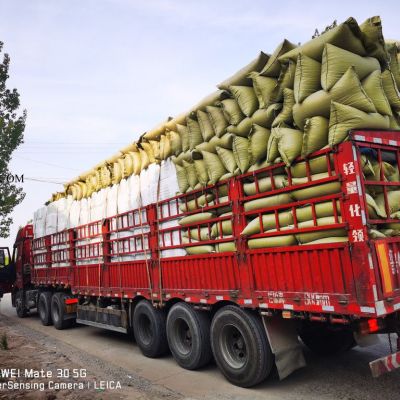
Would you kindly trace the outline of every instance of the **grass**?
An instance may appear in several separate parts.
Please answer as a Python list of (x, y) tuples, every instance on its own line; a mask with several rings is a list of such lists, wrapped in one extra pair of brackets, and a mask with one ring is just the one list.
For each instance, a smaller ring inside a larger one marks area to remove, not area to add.
[(4, 333), (1, 337), (0, 342), (0, 348), (3, 350), (8, 350), (9, 348), (7, 335), (5, 334)]

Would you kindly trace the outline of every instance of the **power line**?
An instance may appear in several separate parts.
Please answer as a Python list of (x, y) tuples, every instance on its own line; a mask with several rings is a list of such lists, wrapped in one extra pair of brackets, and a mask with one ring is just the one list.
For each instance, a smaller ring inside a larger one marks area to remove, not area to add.
[(58, 168), (71, 170), (75, 171), (79, 171), (78, 169), (74, 168), (73, 168), (62, 166), (55, 164), (44, 162), (45, 161), (33, 160), (28, 158), (22, 157), (15, 155), (13, 157), (28, 161), (37, 163), (50, 166), (56, 167)]
[(24, 180), (39, 182), (44, 183), (49, 183), (59, 185), (63, 185), (63, 182), (52, 181), (43, 179), (35, 178), (24, 177)]

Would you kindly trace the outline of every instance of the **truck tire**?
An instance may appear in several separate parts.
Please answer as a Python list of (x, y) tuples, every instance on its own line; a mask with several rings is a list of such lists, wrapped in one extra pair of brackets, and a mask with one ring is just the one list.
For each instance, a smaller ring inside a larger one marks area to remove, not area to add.
[(18, 290), (15, 296), (15, 304), (17, 316), (20, 318), (24, 318), (28, 315), (28, 311), (29, 311), (25, 305), (24, 293), (22, 289), (21, 289), (19, 290)]
[(47, 326), (52, 325), (51, 306), (52, 293), (47, 291), (45, 292), (41, 292), (39, 296), (38, 303), (38, 311), (41, 322), (44, 326)]
[(340, 326), (330, 325), (326, 323), (313, 322), (303, 321), (299, 329), (299, 335), (304, 344), (313, 352), (319, 355), (328, 356), (347, 351), (356, 346), (356, 342), (353, 335), (353, 332), (348, 328)]
[(175, 359), (180, 366), (186, 369), (193, 370), (197, 369), (209, 363), (212, 357), (210, 338), (210, 319), (206, 312), (197, 311), (185, 303), (177, 303), (171, 309), (168, 314), (166, 328), (169, 347)]
[(58, 292), (53, 294), (51, 301), (51, 314), (52, 320), (54, 327), (58, 330), (62, 330), (67, 328), (71, 326), (71, 320), (65, 318), (65, 307), (64, 300), (65, 296), (64, 293)]
[(164, 310), (155, 309), (148, 300), (142, 300), (136, 305), (133, 316), (133, 327), (135, 339), (141, 351), (146, 357), (155, 358), (165, 354), (168, 350), (168, 344), (166, 334), (166, 318)]
[(211, 341), (212, 349), (216, 363), (221, 371), (229, 381), (235, 385), (242, 387), (250, 387), (255, 385), (267, 378), (273, 368), (274, 362), (273, 355), (263, 326), (259, 317), (251, 312), (239, 308), (235, 306), (225, 306), (216, 313), (212, 321), (211, 328)]

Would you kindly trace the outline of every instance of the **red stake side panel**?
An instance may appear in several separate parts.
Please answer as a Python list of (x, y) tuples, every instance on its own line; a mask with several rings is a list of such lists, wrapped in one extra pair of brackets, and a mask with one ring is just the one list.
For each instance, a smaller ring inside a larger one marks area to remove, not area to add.
[[(333, 149), (324, 149), (312, 155), (305, 163), (307, 180), (293, 181), (290, 170), (286, 170), (288, 181), (283, 187), (273, 183), (269, 192), (259, 192), (259, 185), (264, 184), (263, 177), (283, 173), (284, 164), (275, 165), (256, 172), (232, 178), (228, 181), (151, 205), (143, 209), (135, 210), (101, 221), (67, 231), (68, 243), (62, 243), (51, 237), (35, 239), (33, 249), (35, 266), (33, 282), (37, 285), (70, 285), (74, 294), (123, 298), (141, 296), (159, 302), (164, 302), (177, 298), (193, 303), (210, 305), (228, 300), (246, 307), (362, 317), (382, 316), (400, 309), (399, 277), (400, 259), (399, 253), (400, 239), (383, 239), (384, 248), (368, 238), (366, 204), (357, 142), (346, 142)], [(247, 244), (249, 239), (334, 229), (347, 229), (349, 243), (309, 244), (251, 250)], [(342, 192), (254, 211), (245, 211), (245, 202), (318, 185), (337, 183)], [(312, 206), (314, 226), (300, 229), (295, 217), (293, 226), (283, 229), (279, 228), (279, 211), (291, 210), (295, 216), (297, 207)], [(265, 212), (275, 213), (277, 230), (246, 237), (240, 234), (249, 221)], [(216, 245), (232, 242), (238, 251), (178, 256), (172, 252), (180, 248), (204, 245)], [(333, 203), (335, 223), (328, 226), (317, 226), (315, 207), (319, 203), (329, 201)], [(327, 174), (312, 182), (310, 162), (317, 157), (326, 157), (328, 168)], [(212, 212), (213, 218), (183, 226), (177, 223), (181, 217), (202, 212)], [(227, 235), (221, 233), (200, 242), (193, 239), (192, 235), (210, 235), (217, 224), (222, 231), (222, 224), (232, 221), (232, 233)], [(256, 195), (247, 196), (244, 192), (244, 184), (255, 181)], [(224, 215), (230, 209), (233, 215)], [(389, 281), (393, 290), (389, 293)], [(392, 271), (388, 276), (387, 267)], [(194, 205), (197, 210), (188, 208)]]

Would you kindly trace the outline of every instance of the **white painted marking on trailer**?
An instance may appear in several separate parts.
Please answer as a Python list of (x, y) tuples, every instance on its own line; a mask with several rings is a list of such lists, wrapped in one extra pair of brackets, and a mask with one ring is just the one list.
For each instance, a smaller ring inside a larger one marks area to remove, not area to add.
[(370, 269), (374, 269), (374, 267), (371, 253), (368, 253), (368, 257), (369, 265)]
[(393, 309), (396, 311), (400, 309), (400, 303), (395, 304), (393, 305)]
[(200, 303), (205, 304), (207, 304), (208, 301), (205, 299), (200, 299)]
[(389, 145), (396, 146), (397, 146), (397, 144), (398, 142), (394, 140), (389, 140)]
[(124, 298), (128, 298), (128, 294), (127, 296), (125, 293)]
[(399, 368), (400, 366), (400, 365), (397, 361), (396, 358), (396, 354), (392, 354), (391, 359), (392, 357), (392, 362), (394, 369)]
[(354, 135), (354, 139), (357, 141), (365, 141), (365, 136), (358, 135)]
[(191, 297), (186, 297), (185, 300), (186, 302), (190, 302), (191, 301)]
[(373, 138), (373, 142), (375, 143), (382, 144), (382, 139), (380, 138)]
[(224, 298), (224, 296), (216, 296), (216, 300), (219, 301), (223, 300)]
[(294, 308), (294, 306), (289, 304), (283, 304), (283, 308), (289, 310), (293, 310)]
[(323, 304), (322, 309), (323, 311), (332, 312), (334, 311), (334, 306), (324, 306)]
[(252, 299), (244, 299), (244, 304), (252, 304)]
[(141, 292), (137, 292), (137, 295), (141, 295), (142, 293)]
[(106, 295), (109, 297), (112, 295), (109, 293)]
[(266, 303), (260, 303), (259, 306), (261, 308), (268, 308), (268, 304)]
[(375, 308), (373, 307), (365, 307), (361, 306), (360, 308), (361, 312), (366, 313), (373, 313), (371, 314), (375, 313)]
[(385, 314), (386, 314), (386, 309), (383, 301), (379, 301), (375, 303), (376, 311), (377, 315), (379, 316)]
[(375, 302), (378, 301), (377, 288), (375, 284), (373, 286), (373, 293)]
[(366, 223), (366, 215), (364, 210), (361, 210), (361, 216), (363, 225), (367, 224)]
[(167, 299), (171, 297), (171, 295), (170, 294), (166, 294), (166, 296), (165, 296)]
[(157, 297), (159, 295), (157, 293), (153, 293), (153, 297)]

